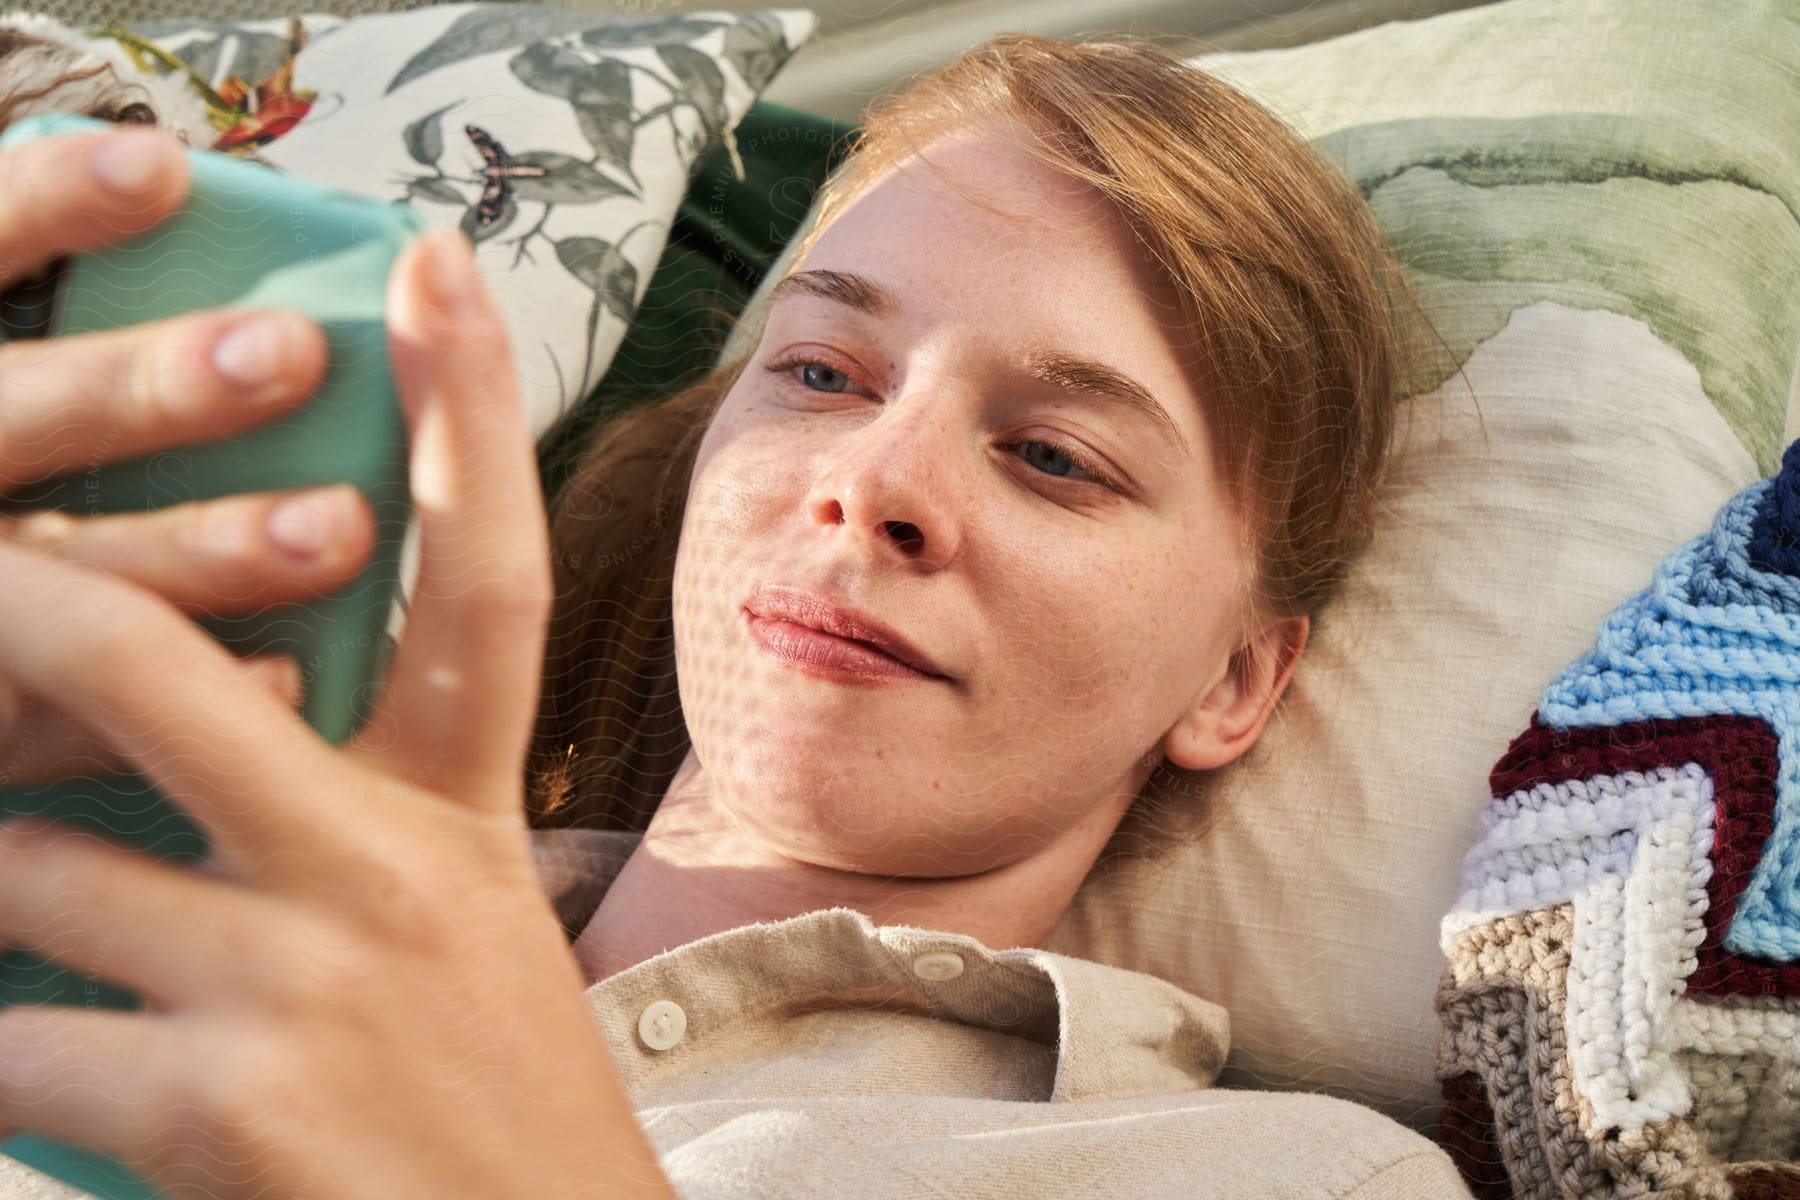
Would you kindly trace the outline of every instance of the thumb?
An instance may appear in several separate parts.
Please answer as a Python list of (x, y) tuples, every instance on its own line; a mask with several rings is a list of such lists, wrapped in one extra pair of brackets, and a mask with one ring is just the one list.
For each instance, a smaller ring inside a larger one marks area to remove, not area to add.
[(351, 755), (418, 784), (446, 780), (444, 791), (484, 807), (517, 806), (516, 787), (535, 716), (544, 634), (552, 591), (548, 531), (534, 451), (504, 323), (472, 260), (472, 244), (458, 230), (443, 230), (420, 238), (397, 268), (389, 342), (397, 388), (410, 411), (409, 489), (419, 524), (419, 571), (406, 626), (373, 712), (350, 746)]
[[(458, 229), (436, 229), (416, 238), (394, 263), (393, 272), (398, 278), (390, 292), (389, 309), (404, 314), (400, 323), (422, 346), (448, 348), (460, 345), (470, 334), (471, 328), (493, 320), (495, 308), (479, 272), (474, 270), (474, 243)], [(415, 378), (395, 380), (410, 428), (416, 429), (424, 399), (433, 391)], [(476, 275), (472, 290), (468, 283), (469, 273)]]

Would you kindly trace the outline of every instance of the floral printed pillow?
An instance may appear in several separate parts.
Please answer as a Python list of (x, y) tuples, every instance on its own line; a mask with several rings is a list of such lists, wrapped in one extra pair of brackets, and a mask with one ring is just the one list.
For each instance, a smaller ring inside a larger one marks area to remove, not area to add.
[(220, 134), (212, 148), (357, 193), (414, 206), (432, 226), (458, 226), (476, 243), (478, 262), (501, 307), (510, 334), (531, 431), (539, 435), (595, 387), (621, 341), (661, 252), (696, 160), (721, 143), (736, 157), (731, 130), (815, 25), (814, 15), (800, 9), (648, 16), (517, 3), (462, 3), (346, 18), (321, 13), (227, 24), (174, 21), (90, 27), (87, 32), (112, 39), (146, 72), (185, 74)]

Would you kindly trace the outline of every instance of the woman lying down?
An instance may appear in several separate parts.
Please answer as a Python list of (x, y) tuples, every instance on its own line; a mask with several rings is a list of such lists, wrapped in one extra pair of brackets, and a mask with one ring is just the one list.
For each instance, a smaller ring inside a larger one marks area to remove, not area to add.
[[(1221, 768), (1256, 742), (1295, 669), (1310, 623), (1367, 543), (1409, 352), (1405, 282), (1357, 189), (1266, 110), (1158, 49), (1008, 36), (987, 43), (879, 107), (738, 354), (695, 386), (601, 427), (546, 523), (496, 310), (476, 280), (466, 307), (435, 302), (433, 264), (469, 266), (466, 248), (432, 236), (402, 258), (389, 299), (423, 523), (422, 575), (383, 707), (348, 748), (324, 747), (290, 716), (294, 683), (213, 654), (176, 614), (182, 586), (221, 602), (234, 586), (205, 562), (155, 571), (174, 516), (142, 515), (134, 555), (106, 554), (95, 518), (0, 542), (0, 571), (39, 600), (0, 599), (0, 663), (42, 731), (85, 719), (113, 751), (168, 781), (220, 847), (208, 875), (135, 864), (91, 838), (22, 832), (0, 883), (1, 933), (156, 994), (132, 1027), (42, 1023), (0, 1037), (0, 1126), (44, 1131), (117, 1153), (175, 1195), (817, 1197), (1453, 1197), (1467, 1194), (1446, 1154), (1375, 1110), (1325, 1096), (1213, 1088), (1229, 1044), (1225, 1010), (1153, 976), (1038, 949), (1091, 873), (1144, 838), (1142, 792), (1154, 771)], [(81, 659), (29, 649), (71, 624), (39, 609), (80, 586), (149, 625), (117, 654), (161, 655), (156, 696), (40, 665)], [(307, 578), (319, 585), (355, 574), (370, 543), (370, 514), (358, 506)], [(232, 700), (195, 755), (156, 759), (181, 726), (185, 689)], [(93, 900), (80, 931), (56, 924), (84, 883), (130, 870), (137, 916)], [(124, 213), (172, 212), (182, 182), (171, 154)], [(285, 362), (296, 404), (317, 379), (319, 343), (297, 327)], [(61, 370), (94, 390), (103, 349), (73, 337)], [(3, 188), (11, 229), (31, 228), (31, 196)], [(164, 341), (220, 331), (219, 317), (159, 329)], [(266, 761), (255, 781), (214, 765)]]

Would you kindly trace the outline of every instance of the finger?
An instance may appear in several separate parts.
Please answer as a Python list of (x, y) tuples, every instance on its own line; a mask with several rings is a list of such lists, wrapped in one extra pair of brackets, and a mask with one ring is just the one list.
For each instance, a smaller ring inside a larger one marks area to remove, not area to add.
[(275, 904), (250, 889), (155, 858), (124, 843), (66, 823), (15, 818), (0, 826), (0, 946), (26, 949), (69, 970), (124, 987), (158, 1010), (241, 1005), (246, 997), (259, 994), (267, 971), (287, 969), (269, 961), (268, 940), (282, 917)]
[[(153, 1185), (150, 1193), (167, 1197), (291, 1194), (297, 1189), (264, 1179), (252, 1131), (229, 1123), (241, 1111), (252, 1122), (258, 1117), (254, 1095), (237, 1082), (245, 1072), (219, 1069), (233, 1055), (250, 1058), (265, 1070), (270, 1062), (262, 1044), (211, 1028), (202, 1029), (141, 1012), (59, 1005), (30, 1005), (0, 1011), (0, 1128), (18, 1127), (111, 1156)], [(292, 1056), (283, 1054), (280, 1064), (291, 1067)]]
[(38, 549), (0, 540), (0, 675), (88, 725), (169, 803), (197, 824), (227, 868), (238, 876), (308, 896), (333, 881), (345, 860), (361, 858), (356, 831), (367, 821), (356, 800), (364, 791), (330, 746), (283, 705), (218, 642), (160, 598), (126, 581)]
[[(231, 497), (176, 505), (146, 513), (75, 517), (50, 509), (0, 523), (0, 534), (136, 582), (188, 613), (220, 615), (258, 611), (271, 605), (298, 602), (334, 592), (356, 577), (375, 548), (375, 524), (372, 511), (355, 486), (344, 484), (325, 488)], [(295, 510), (281, 507), (289, 498), (307, 501)]]
[[(497, 308), (474, 272), (466, 237), (449, 230), (420, 238), (402, 254), (388, 288), (389, 349), (410, 435), (409, 483), (419, 522), (419, 566), (406, 627), (373, 710), (347, 751), (399, 776), (475, 803), (517, 806), (522, 766), (535, 712), (551, 589), (547, 524), (535, 461), (507, 336)], [(472, 290), (466, 308), (438, 300), (429, 285), (439, 249), (454, 250)]]
[(165, 448), (220, 440), (249, 430), (299, 406), (322, 381), (329, 353), (322, 329), (303, 314), (284, 308), (218, 309), (63, 337), (19, 341), (0, 346), (0, 491), (79, 468), (138, 457)]
[(184, 1069), (192, 1070), (194, 1051), (178, 1025), (141, 1012), (57, 1005), (27, 1005), (0, 1011), (0, 1127), (14, 1127), (101, 1151), (129, 1165), (147, 1161), (170, 1123), (170, 1108)]
[[(67, 779), (129, 773), (135, 769), (106, 743), (90, 726), (34, 697), (25, 695), (5, 680), (0, 680), (0, 787), (35, 786)], [(298, 712), (303, 698), (303, 685), (298, 662), (282, 655), (260, 655), (239, 660), (259, 681), (287, 707)]]
[[(53, 134), (0, 150), (0, 272), (0, 287), (29, 276), (59, 255), (120, 243), (153, 226), (179, 209), (188, 195), (190, 170), (184, 146), (170, 131), (158, 129)], [(94, 172), (95, 154), (101, 150), (125, 152), (112, 160), (125, 187), (110, 186)], [(149, 156), (134, 167), (130, 155), (140, 152)]]

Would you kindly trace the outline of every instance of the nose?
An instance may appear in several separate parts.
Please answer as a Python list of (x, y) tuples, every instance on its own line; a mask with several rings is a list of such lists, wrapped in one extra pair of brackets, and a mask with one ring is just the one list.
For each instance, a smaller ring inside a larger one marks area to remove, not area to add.
[(807, 503), (810, 519), (821, 528), (837, 527), (878, 564), (907, 565), (920, 570), (938, 570), (949, 564), (960, 550), (961, 529), (956, 496), (945, 467), (955, 452), (952, 436), (942, 423), (923, 417), (901, 420), (898, 409), (891, 409), (883, 417), (841, 436), (836, 453), (809, 493)]

